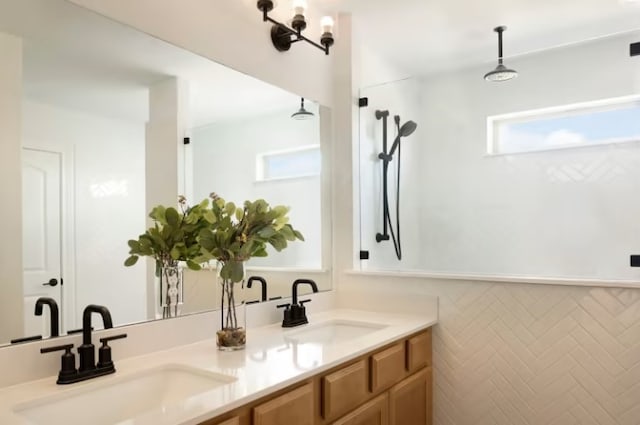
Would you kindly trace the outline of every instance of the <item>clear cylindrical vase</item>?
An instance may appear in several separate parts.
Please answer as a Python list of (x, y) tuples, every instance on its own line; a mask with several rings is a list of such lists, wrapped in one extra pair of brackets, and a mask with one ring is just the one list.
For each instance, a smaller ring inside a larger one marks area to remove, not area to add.
[(217, 332), (217, 345), (219, 350), (226, 351), (234, 351), (244, 349), (246, 344), (246, 317), (244, 293), (245, 266), (243, 261), (229, 261), (225, 262), (218, 262), (216, 272), (221, 301), (220, 312), (221, 323), (220, 328)]

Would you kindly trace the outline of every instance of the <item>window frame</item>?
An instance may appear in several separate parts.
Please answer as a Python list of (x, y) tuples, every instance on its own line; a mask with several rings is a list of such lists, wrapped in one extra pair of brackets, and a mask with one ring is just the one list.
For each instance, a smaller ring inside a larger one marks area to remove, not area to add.
[(586, 111), (595, 113), (604, 111), (608, 111), (622, 107), (635, 105), (640, 107), (640, 94), (595, 100), (535, 109), (504, 114), (487, 116), (487, 139), (486, 156), (516, 155), (530, 153), (608, 145), (638, 142), (640, 138), (631, 138), (622, 140), (616, 139), (603, 139), (587, 144), (569, 144), (554, 146), (547, 146), (537, 149), (503, 152), (498, 149), (499, 144), (500, 126), (555, 117), (559, 118), (574, 115), (581, 115)]
[[(256, 174), (255, 179), (256, 183), (298, 179), (302, 178), (319, 177), (322, 172), (322, 153), (320, 144), (312, 144), (298, 147), (266, 152), (256, 154)], [(317, 151), (320, 159), (320, 164), (318, 168), (318, 172), (299, 174), (281, 176), (277, 177), (267, 178), (265, 174), (267, 169), (266, 164), (268, 158), (310, 151), (314, 151), (315, 149)]]

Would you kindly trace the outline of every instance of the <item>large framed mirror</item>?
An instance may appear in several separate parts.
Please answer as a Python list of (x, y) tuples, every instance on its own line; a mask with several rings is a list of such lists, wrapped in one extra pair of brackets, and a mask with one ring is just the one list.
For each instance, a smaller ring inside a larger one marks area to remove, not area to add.
[[(184, 195), (194, 205), (213, 193), (236, 203), (263, 198), (273, 205), (289, 205), (291, 223), (305, 235), (304, 243), (292, 243), (288, 249), (248, 263), (248, 274), (267, 278), (270, 298), (290, 295), (291, 283), (297, 276), (315, 279), (321, 291), (331, 289), (329, 266), (330, 231), (327, 160), (331, 117), (329, 108), (304, 98), (308, 120), (294, 120), (303, 100), (299, 94), (290, 93), (61, 0), (14, 0), (0, 3), (0, 64), (19, 73), (0, 72), (0, 87), (13, 101), (11, 110), (0, 109), (21, 122), (20, 137), (8, 140), (20, 150), (19, 159), (4, 157), (0, 161), (15, 167), (18, 160), (21, 168), (21, 211), (16, 212), (16, 222), (22, 222), (22, 250), (12, 254), (23, 263), (23, 279), (2, 283), (6, 290), (3, 321), (0, 343), (23, 337), (50, 335), (49, 313), (34, 315), (36, 300), (42, 297), (54, 299), (60, 308), (60, 335), (80, 327), (82, 310), (88, 303), (108, 306), (116, 326), (159, 318), (157, 291), (152, 265), (123, 266), (128, 252), (127, 241), (143, 233), (150, 222), (147, 215), (153, 205), (177, 206), (177, 195)], [(216, 308), (214, 271), (186, 272), (180, 314), (196, 313)], [(260, 288), (256, 287), (249, 297), (260, 299)]]

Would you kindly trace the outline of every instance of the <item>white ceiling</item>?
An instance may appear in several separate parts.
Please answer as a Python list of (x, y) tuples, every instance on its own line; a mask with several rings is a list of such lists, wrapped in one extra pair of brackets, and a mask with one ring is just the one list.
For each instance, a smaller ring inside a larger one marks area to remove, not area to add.
[(410, 75), (423, 74), (451, 68), (486, 62), (494, 62), (497, 55), (497, 37), (492, 28), (505, 24), (508, 28), (504, 35), (506, 57), (627, 31), (640, 28), (640, 3), (631, 3), (626, 0), (395, 0), (309, 0), (309, 4), (315, 7), (318, 13), (344, 11), (352, 12), (355, 32), (359, 42)]
[[(147, 117), (147, 89), (153, 84), (169, 77), (178, 76), (190, 81), (193, 125), (198, 126), (214, 121), (266, 112), (266, 108), (281, 109), (290, 104), (293, 110), (299, 102), (297, 96), (217, 64), (213, 62), (87, 11), (62, 0), (0, 0), (0, 31), (15, 34), (25, 38), (25, 89), (27, 96), (46, 102), (118, 117), (145, 121)], [(417, 75), (481, 63), (494, 63), (496, 56), (496, 36), (492, 29), (499, 24), (509, 26), (505, 36), (505, 56), (510, 56), (640, 28), (640, 6), (616, 0), (309, 0), (310, 33), (317, 32), (317, 22), (322, 14), (352, 13), (356, 41), (407, 75)], [(290, 12), (291, 0), (281, 0), (275, 14), (285, 20)], [(242, 0), (250, 11), (259, 19), (254, 0)], [(336, 42), (340, 42), (338, 28)]]

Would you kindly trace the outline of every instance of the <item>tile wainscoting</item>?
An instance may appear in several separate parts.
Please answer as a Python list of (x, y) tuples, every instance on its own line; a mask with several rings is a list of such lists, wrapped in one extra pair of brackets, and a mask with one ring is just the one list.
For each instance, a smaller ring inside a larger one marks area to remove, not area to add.
[(347, 290), (367, 288), (374, 292), (388, 291), (391, 286), (404, 295), (437, 295), (439, 299), (439, 323), (433, 330), (435, 399), (435, 424), (440, 425), (526, 425), (559, 424), (637, 425), (640, 417), (640, 289), (625, 289), (524, 284), (392, 278), (375, 278), (350, 275), (339, 286)]

